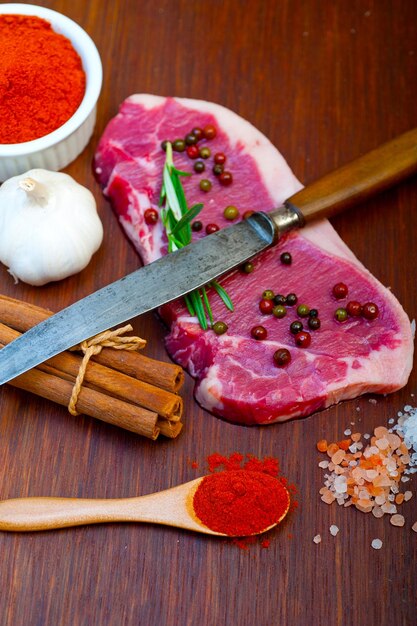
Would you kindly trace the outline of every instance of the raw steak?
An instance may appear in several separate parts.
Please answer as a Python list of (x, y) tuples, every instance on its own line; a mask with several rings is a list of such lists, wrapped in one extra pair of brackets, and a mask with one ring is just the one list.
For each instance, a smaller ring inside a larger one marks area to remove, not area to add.
[[(209, 295), (215, 318), (227, 322), (228, 332), (220, 336), (202, 329), (180, 301), (162, 307), (161, 315), (171, 328), (165, 343), (169, 354), (196, 378), (195, 397), (204, 408), (228, 421), (244, 424), (265, 424), (307, 415), (344, 399), (353, 398), (365, 392), (384, 393), (395, 391), (406, 384), (412, 366), (413, 342), (410, 322), (397, 300), (359, 262), (326, 220), (289, 236), (255, 260), (255, 270), (248, 275), (237, 269), (220, 281), (233, 300), (235, 311), (230, 313), (215, 294)], [(204, 224), (215, 223), (222, 227), (230, 224), (222, 215), (227, 205), (237, 205), (241, 214), (246, 210), (271, 210), (301, 187), (281, 155), (265, 137), (245, 120), (221, 106), (203, 101), (134, 94), (123, 103), (117, 116), (110, 121), (100, 141), (95, 158), (95, 172), (123, 227), (137, 249), (144, 263), (149, 263), (166, 252), (166, 241), (161, 222), (149, 227), (144, 220), (144, 211), (158, 204), (165, 153), (160, 146), (162, 140), (182, 138), (193, 128), (213, 124), (217, 129), (217, 136), (211, 141), (203, 140), (199, 145), (207, 144), (212, 153), (223, 152), (227, 157), (226, 169), (233, 173), (233, 184), (223, 188), (212, 173), (212, 157), (206, 161), (206, 172), (183, 179), (189, 205), (202, 201), (205, 207), (199, 217)], [(287, 316), (282, 319), (260, 313), (259, 301), (265, 288), (284, 295), (295, 291), (299, 302), (319, 310), (321, 329), (312, 332), (310, 348), (297, 348), (289, 329), (290, 323), (297, 318), (296, 307), (288, 307)], [(334, 310), (350, 300), (376, 303), (381, 312), (373, 322), (356, 316), (341, 324), (334, 319)], [(274, 364), (273, 353), (280, 347), (287, 347), (293, 358), (288, 366), (280, 368)], [(340, 302), (332, 296), (332, 286), (341, 280), (350, 288), (348, 298)], [(173, 153), (177, 168), (193, 172), (193, 161), (184, 153)], [(267, 340), (259, 341), (251, 338), (251, 327), (262, 324), (268, 331)], [(209, 178), (214, 184), (207, 194), (199, 189), (200, 178)], [(294, 259), (291, 265), (282, 265), (279, 255), (288, 250)], [(205, 236), (204, 229), (194, 238)]]

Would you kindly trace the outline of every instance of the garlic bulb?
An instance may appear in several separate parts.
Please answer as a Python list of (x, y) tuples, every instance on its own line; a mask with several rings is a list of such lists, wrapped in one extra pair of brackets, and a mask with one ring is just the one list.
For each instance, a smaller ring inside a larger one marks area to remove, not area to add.
[(14, 278), (30, 284), (38, 286), (70, 276), (82, 270), (89, 262), (93, 254), (100, 246), (103, 236), (103, 228), (97, 212), (95, 200), (91, 192), (79, 184), (67, 174), (39, 169), (35, 169), (9, 179), (0, 188), (0, 262), (6, 265)]

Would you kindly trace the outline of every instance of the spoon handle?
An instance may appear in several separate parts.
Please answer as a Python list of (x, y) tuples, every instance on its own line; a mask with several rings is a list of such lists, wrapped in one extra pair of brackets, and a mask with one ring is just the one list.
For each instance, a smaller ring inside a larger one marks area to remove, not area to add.
[(54, 529), (88, 524), (127, 520), (129, 516), (124, 514), (126, 500), (62, 498), (54, 497), (31, 497), (11, 499), (0, 502), (0, 530), (13, 531), (29, 531)]

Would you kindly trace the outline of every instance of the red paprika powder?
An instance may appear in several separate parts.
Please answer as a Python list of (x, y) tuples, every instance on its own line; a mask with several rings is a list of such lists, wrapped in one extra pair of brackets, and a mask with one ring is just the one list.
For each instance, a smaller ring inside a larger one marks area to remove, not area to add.
[(193, 505), (194, 510), (200, 521), (212, 530), (231, 536), (246, 536), (261, 532), (280, 521), (285, 515), (290, 505), (290, 496), (282, 482), (268, 473), (244, 469), (234, 469), (228, 471), (218, 472), (205, 477), (200, 484), (194, 496)]
[(74, 113), (82, 101), (85, 91), (86, 79), (81, 60), (68, 38), (53, 31), (50, 23), (36, 16), (14, 15), (0, 15), (0, 47), (1, 53), (0, 76), (0, 144), (19, 143), (34, 140), (55, 130), (64, 124)]

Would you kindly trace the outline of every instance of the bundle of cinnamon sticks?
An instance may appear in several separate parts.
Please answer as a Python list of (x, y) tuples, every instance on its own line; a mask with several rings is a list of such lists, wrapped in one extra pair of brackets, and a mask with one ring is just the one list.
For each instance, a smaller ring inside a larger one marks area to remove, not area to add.
[[(159, 434), (172, 438), (177, 437), (182, 428), (183, 401), (178, 393), (184, 382), (184, 373), (180, 366), (146, 357), (138, 352), (103, 348), (100, 354), (93, 356), (87, 366), (82, 386), (77, 401), (77, 411), (155, 440)], [(10, 381), (11, 385), (36, 394), (67, 407), (83, 357), (73, 352), (65, 351)], [(0, 295), (0, 348), (36, 324), (51, 316), (52, 312), (25, 302)]]

